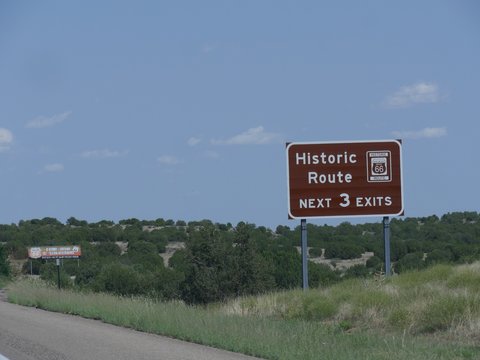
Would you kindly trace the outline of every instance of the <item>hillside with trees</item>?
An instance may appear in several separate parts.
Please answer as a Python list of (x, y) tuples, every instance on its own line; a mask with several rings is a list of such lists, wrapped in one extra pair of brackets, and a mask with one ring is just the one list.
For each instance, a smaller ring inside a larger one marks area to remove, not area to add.
[[(62, 260), (61, 273), (62, 286), (121, 295), (141, 295), (164, 299), (179, 299), (192, 304), (215, 302), (238, 296), (262, 293), (280, 289), (289, 289), (301, 286), (300, 229), (281, 225), (274, 230), (242, 222), (236, 225), (214, 223), (208, 220), (190, 222), (159, 219), (150, 221), (134, 219), (121, 220), (117, 223), (105, 220), (93, 223), (71, 217), (65, 224), (54, 218), (23, 220), (17, 224), (0, 225), (0, 273), (8, 275), (10, 271), (9, 263), (23, 263), (22, 273), (38, 275), (52, 282), (56, 282), (56, 268), (54, 263), (40, 260), (27, 261), (27, 247), (54, 245), (81, 245), (83, 257), (79, 260)], [(437, 217), (391, 219), (391, 257), (395, 274), (440, 263), (469, 263), (480, 259), (480, 214), (476, 212), (456, 212)], [(309, 283), (312, 288), (336, 283), (346, 278), (372, 276), (383, 272), (383, 244), (381, 223), (352, 224), (345, 221), (337, 226), (308, 224), (308, 239), (311, 259), (323, 256), (323, 263), (309, 262)], [(345, 270), (336, 269), (336, 262), (361, 258), (364, 253), (371, 253), (369, 258)], [(164, 256), (172, 244), (183, 244), (172, 255)]]

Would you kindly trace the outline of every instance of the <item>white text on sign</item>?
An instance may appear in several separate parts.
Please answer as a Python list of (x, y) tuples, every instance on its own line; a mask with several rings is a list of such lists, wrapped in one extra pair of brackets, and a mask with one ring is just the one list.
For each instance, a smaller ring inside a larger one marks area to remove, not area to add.
[[(392, 196), (361, 196), (355, 197), (353, 203), (351, 200), (350, 195), (346, 193), (341, 193), (339, 201), (340, 199), (339, 205), (344, 208), (352, 206), (361, 208), (365, 207), (386, 206), (392, 206)], [(299, 208), (309, 209), (326, 208), (330, 208), (332, 205), (332, 198), (320, 198), (307, 198), (299, 199)]]

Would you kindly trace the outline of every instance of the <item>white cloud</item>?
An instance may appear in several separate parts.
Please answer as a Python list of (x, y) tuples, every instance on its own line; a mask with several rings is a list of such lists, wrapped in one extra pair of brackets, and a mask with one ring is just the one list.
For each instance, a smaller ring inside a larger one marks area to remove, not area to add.
[(13, 135), (11, 131), (7, 129), (3, 128), (0, 128), (0, 152), (6, 151), (10, 149), (10, 147), (13, 142)]
[(193, 147), (194, 146), (198, 145), (202, 140), (200, 138), (194, 137), (190, 137), (187, 141), (187, 143), (188, 145)]
[(112, 158), (119, 157), (127, 155), (129, 151), (127, 150), (121, 151), (106, 149), (97, 149), (95, 150), (91, 150), (85, 151), (80, 155), (84, 158), (101, 158), (99, 159), (108, 158)]
[(64, 121), (70, 116), (72, 112), (68, 111), (63, 113), (54, 115), (50, 117), (40, 116), (35, 118), (27, 123), (26, 126), (28, 128), (41, 128), (50, 127), (63, 122)]
[(64, 169), (64, 165), (60, 163), (51, 163), (53, 164), (48, 164), (44, 166), (43, 170), (45, 171), (43, 172), (62, 172)]
[(182, 162), (177, 158), (173, 156), (169, 155), (163, 155), (159, 157), (158, 157), (157, 161), (161, 164), (170, 165), (176, 165)]
[(415, 104), (428, 103), (438, 103), (441, 99), (437, 85), (433, 83), (420, 82), (409, 86), (404, 86), (400, 88), (397, 92), (390, 96), (386, 100), (385, 105), (390, 108), (400, 108), (407, 107), (411, 106)]
[(205, 157), (211, 159), (216, 159), (220, 158), (220, 156), (217, 152), (209, 150), (208, 150), (203, 153), (204, 158)]
[(255, 128), (251, 128), (244, 132), (234, 136), (225, 140), (211, 140), (212, 144), (219, 145), (233, 145), (268, 144), (277, 141), (279, 137), (279, 134), (266, 132), (263, 126), (260, 126)]
[(425, 128), (421, 130), (415, 131), (392, 131), (392, 135), (398, 138), (406, 139), (410, 139), (433, 138), (437, 138), (442, 137), (447, 135), (447, 129), (444, 127), (440, 127), (438, 128)]

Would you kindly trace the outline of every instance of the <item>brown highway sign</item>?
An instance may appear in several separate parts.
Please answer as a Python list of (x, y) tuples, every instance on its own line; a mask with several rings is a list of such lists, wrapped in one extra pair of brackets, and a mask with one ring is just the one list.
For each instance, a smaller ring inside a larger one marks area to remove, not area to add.
[(404, 210), (403, 204), (402, 181), (402, 145), (400, 140), (381, 140), (379, 141), (288, 143), (286, 148), (288, 193), (288, 212), (290, 218), (342, 217), (347, 216), (375, 216), (402, 215)]
[(28, 257), (31, 259), (50, 259), (73, 258), (81, 258), (81, 247), (77, 245), (70, 246), (69, 244), (65, 246), (50, 246), (32, 247), (28, 248)]

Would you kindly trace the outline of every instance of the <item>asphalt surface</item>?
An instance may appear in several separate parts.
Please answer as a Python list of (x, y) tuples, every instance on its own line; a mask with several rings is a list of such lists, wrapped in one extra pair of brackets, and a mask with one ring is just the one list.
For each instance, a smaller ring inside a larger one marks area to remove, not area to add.
[(11, 360), (59, 360), (96, 359), (100, 360), (145, 359), (152, 360), (156, 359), (167, 360), (251, 360), (255, 358), (169, 338), (140, 332), (110, 325), (101, 322), (63, 314), (49, 312), (33, 308), (20, 306), (0, 301), (0, 354)]

